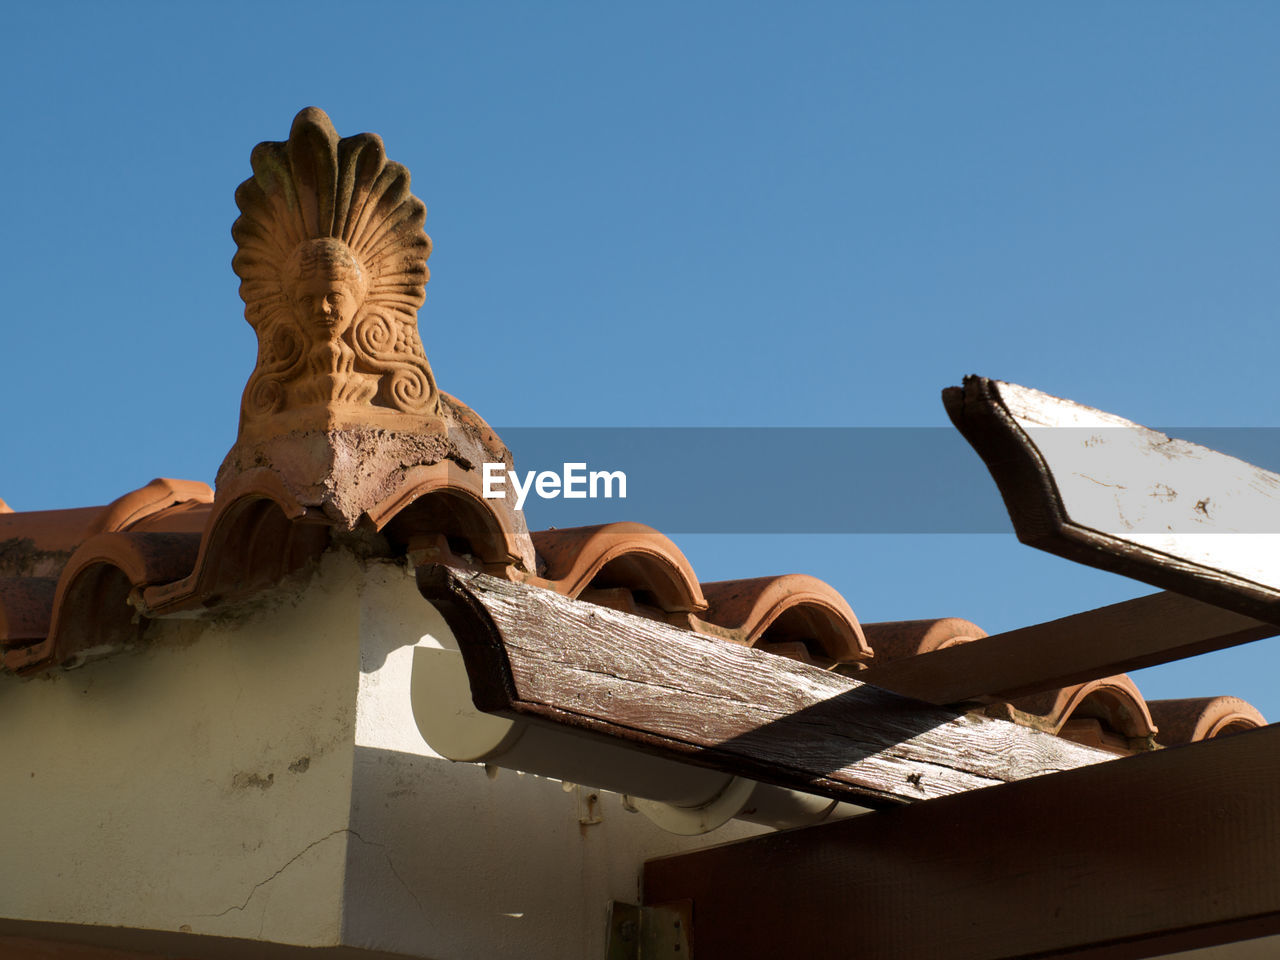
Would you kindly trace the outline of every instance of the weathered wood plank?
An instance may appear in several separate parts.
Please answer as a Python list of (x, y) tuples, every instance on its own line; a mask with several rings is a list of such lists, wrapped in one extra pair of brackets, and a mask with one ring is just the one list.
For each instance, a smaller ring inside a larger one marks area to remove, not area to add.
[(649, 862), (644, 873), (644, 902), (693, 900), (693, 948), (699, 960), (856, 956), (863, 960), (1003, 960), (1034, 957), (1137, 958), (1280, 932), (1280, 763), (1280, 727), (1269, 727), (1236, 736), (1137, 756), (1106, 764)]
[(942, 709), (801, 663), (617, 611), (565, 598), (553, 592), (435, 565), (418, 569), (419, 588), (441, 611), (456, 636), (466, 664), (475, 706), (484, 711), (538, 718), (628, 740), (646, 749), (766, 782), (877, 806), (937, 797), (1113, 759), (1111, 755), (1006, 722)]
[(939, 705), (975, 700), (1007, 700), (1276, 635), (1280, 627), (1179, 594), (1164, 592), (1117, 603), (1071, 616), (994, 635), (894, 662), (875, 664), (857, 676), (864, 682)]
[(984, 460), (1000, 490), (1020, 541), (1066, 558), (1119, 573), (1263, 620), (1280, 622), (1280, 476), (1196, 444), (1178, 440), (1107, 413), (1017, 385), (971, 376), (962, 386), (943, 391), (944, 404), (954, 424)]

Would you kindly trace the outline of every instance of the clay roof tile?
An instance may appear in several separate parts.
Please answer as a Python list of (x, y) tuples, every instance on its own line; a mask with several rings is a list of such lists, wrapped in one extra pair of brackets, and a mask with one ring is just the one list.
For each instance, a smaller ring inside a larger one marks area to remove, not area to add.
[(863, 624), (864, 633), (874, 652), (876, 663), (891, 662), (949, 647), (969, 640), (986, 638), (987, 632), (967, 619), (951, 618), (877, 622)]
[[(1157, 727), (1144, 699), (1132, 679), (1123, 674), (1090, 681), (1017, 699), (1003, 707), (1012, 713), (1010, 718), (1089, 745), (1125, 752), (1152, 748)], [(988, 714), (1001, 715), (1001, 707), (988, 708)]]
[(0, 620), (0, 649), (5, 667), (22, 673), (60, 662), (87, 646), (125, 642), (136, 633), (137, 622), (128, 599), (150, 584), (179, 578), (190, 572), (214, 494), (205, 483), (158, 478), (104, 506), (51, 511), (7, 512), (0, 515)]
[(1256, 708), (1242, 699), (1228, 696), (1148, 701), (1147, 705), (1153, 718), (1160, 728), (1156, 741), (1165, 746), (1174, 746), (1244, 731), (1266, 725), (1266, 720)]
[(541, 576), (548, 586), (565, 596), (578, 597), (588, 590), (623, 589), (642, 596), (654, 606), (666, 612), (679, 613), (697, 612), (706, 609), (706, 601), (691, 564), (672, 540), (653, 528), (635, 522), (617, 522), (609, 524), (532, 532), (531, 536), (539, 561)]
[(871, 649), (854, 612), (842, 595), (828, 584), (812, 576), (790, 574), (772, 577), (705, 583), (701, 585), (709, 605), (700, 625), (704, 632), (716, 633), (738, 642), (769, 649), (823, 666), (863, 661), (871, 658)]

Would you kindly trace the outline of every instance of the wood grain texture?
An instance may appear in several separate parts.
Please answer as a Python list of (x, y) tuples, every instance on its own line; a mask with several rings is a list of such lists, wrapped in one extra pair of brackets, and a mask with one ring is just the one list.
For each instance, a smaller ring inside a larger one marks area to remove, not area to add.
[(962, 386), (945, 389), (943, 398), (949, 417), (986, 463), (999, 488), (1020, 541), (1084, 564), (1112, 571), (1263, 620), (1280, 623), (1280, 543), (1280, 476), (1204, 447), (1171, 438), (1110, 414), (1019, 386), (971, 376)]
[(870, 667), (858, 675), (861, 681), (939, 705), (975, 700), (1007, 700), (1276, 635), (1280, 627), (1178, 594), (1165, 592), (1129, 600), (1063, 618), (973, 640), (906, 659)]
[(644, 749), (770, 783), (879, 807), (932, 798), (1114, 759), (1111, 755), (1010, 723), (935, 707), (805, 664), (602, 607), (570, 600), (553, 592), (437, 565), (418, 569), (419, 588), (440, 609), (457, 638), (467, 669), (475, 704), (481, 710), (565, 724), (629, 741)]
[(644, 871), (644, 901), (693, 900), (693, 951), (698, 960), (856, 956), (861, 960), (1005, 960), (1045, 956), (1127, 960), (1280, 932), (1280, 764), (1280, 728), (1270, 727), (1223, 739), (1130, 757), (1120, 761), (649, 862)]

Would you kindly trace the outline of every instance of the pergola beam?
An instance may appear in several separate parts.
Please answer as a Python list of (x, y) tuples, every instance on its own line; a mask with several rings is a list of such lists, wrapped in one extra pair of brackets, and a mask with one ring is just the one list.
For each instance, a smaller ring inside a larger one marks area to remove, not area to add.
[(483, 711), (565, 725), (632, 744), (638, 748), (757, 780), (877, 807), (923, 800), (1114, 759), (1113, 755), (1007, 722), (936, 707), (789, 659), (556, 594), (552, 591), (434, 565), (418, 569), (419, 588), (446, 618), (463, 654), (475, 706)]
[(977, 639), (913, 657), (872, 666), (858, 677), (883, 688), (935, 704), (951, 704), (974, 700), (1007, 700), (1277, 635), (1280, 627), (1186, 596), (1165, 592), (1129, 600), (1059, 619)]
[(1269, 727), (1223, 739), (1143, 754), (1096, 766), (649, 862), (644, 875), (644, 902), (693, 901), (693, 948), (698, 959), (851, 956), (872, 960), (927, 957), (931, 960), (1006, 960), (1047, 956), (1126, 960), (1280, 933), (1280, 763), (1280, 728)]

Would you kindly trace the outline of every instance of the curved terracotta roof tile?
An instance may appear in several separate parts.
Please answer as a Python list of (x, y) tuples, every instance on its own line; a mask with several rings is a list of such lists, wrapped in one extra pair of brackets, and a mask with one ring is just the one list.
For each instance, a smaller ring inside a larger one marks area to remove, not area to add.
[(863, 630), (878, 663), (891, 662), (934, 651), (971, 640), (987, 637), (987, 632), (970, 621), (960, 618), (933, 619), (864, 623)]
[(1127, 675), (1117, 675), (1017, 699), (1006, 705), (1015, 712), (1013, 719), (1032, 720), (1034, 725), (1068, 739), (1119, 752), (1150, 749), (1156, 732), (1156, 725), (1138, 688)]
[[(236, 503), (254, 499), (273, 501), (287, 519), (299, 519), (307, 514), (308, 509), (285, 483), (279, 473), (267, 467), (257, 467), (223, 478), (216, 493), (213, 511), (215, 515), (224, 512)], [(217, 522), (212, 516), (208, 522), (210, 527)]]
[(212, 497), (212, 490), (204, 483), (160, 478), (124, 495), (108, 505), (61, 510), (10, 512), (0, 513), (0, 576), (57, 577), (75, 549), (89, 538), (100, 533), (133, 529), (190, 532), (202, 528)]
[(1165, 746), (1174, 746), (1231, 734), (1266, 725), (1267, 721), (1257, 709), (1243, 699), (1227, 696), (1204, 698), (1178, 699), (1149, 701), (1147, 705), (1159, 729), (1156, 741)]
[[(144, 617), (207, 607), (244, 598), (272, 586), (318, 557), (330, 543), (330, 531), (345, 520), (304, 504), (275, 469), (254, 468), (226, 475), (216, 496), (205, 483), (158, 479), (102, 507), (0, 514), (0, 643), (6, 668), (29, 673), (79, 656), (89, 635), (96, 637), (95, 647), (128, 644), (137, 638)], [(399, 485), (375, 508), (376, 526), (400, 546), (441, 546), (456, 563), (473, 551), (489, 573), (509, 573), (507, 565), (531, 570), (534, 554), (528, 535), (481, 495), (469, 473), (441, 464), (398, 472)], [(466, 423), (476, 441), (494, 441), (479, 419)]]
[(0, 576), (34, 577), (56, 577), (76, 547), (91, 535), (91, 529), (105, 508), (100, 506), (73, 509), (0, 513)]
[(114, 532), (92, 536), (74, 552), (63, 571), (51, 601), (47, 635), (38, 642), (16, 647), (17, 637), (6, 637), (5, 667), (19, 673), (58, 663), (64, 663), (90, 648), (109, 648), (132, 642), (140, 632), (142, 625), (129, 599), (149, 584), (175, 579), (190, 569), (200, 542), (199, 534)]
[(206, 526), (208, 519), (212, 512), (212, 503), (197, 501), (184, 501), (165, 508), (130, 524), (127, 528), (129, 532), (201, 533)]
[(151, 586), (142, 592), (142, 608), (148, 615), (208, 607), (224, 601), (242, 599), (269, 587), (319, 557), (329, 543), (330, 525), (321, 517), (311, 515), (289, 498), (282, 504), (272, 496), (250, 492), (233, 500), (217, 501), (199, 540), (198, 551), (184, 578)]
[(61, 590), (73, 579), (96, 564), (109, 564), (120, 569), (136, 587), (173, 581), (192, 569), (201, 540), (201, 534), (182, 532), (139, 532), (129, 531), (99, 534), (89, 539), (77, 549), (68, 563), (59, 585)]
[(855, 614), (841, 594), (828, 584), (814, 577), (799, 573), (772, 577), (705, 583), (701, 585), (709, 606), (701, 620), (717, 629), (709, 631), (743, 643), (824, 666), (867, 660), (872, 652)]
[(643, 605), (656, 607), (668, 613), (691, 613), (706, 609), (706, 601), (690, 562), (669, 538), (647, 525), (631, 522), (618, 522), (603, 525), (535, 531), (531, 535), (547, 586), (566, 596), (598, 601), (609, 598), (603, 591), (626, 590)]
[[(448, 562), (450, 556), (463, 559), (468, 555), (478, 559), (489, 572), (501, 574), (501, 568), (511, 565), (532, 571), (534, 565), (532, 545), (527, 534), (513, 523), (511, 511), (494, 507), (499, 501), (485, 499), (476, 475), (458, 470), (450, 464), (443, 463), (409, 470), (402, 484), (389, 496), (368, 510), (367, 514), (376, 529), (383, 531), (389, 539), (412, 552), (424, 548), (433, 551), (430, 559)], [(442, 537), (448, 548), (445, 555), (437, 555)]]
[(214, 491), (204, 482), (157, 478), (143, 487), (125, 494), (106, 506), (88, 528), (90, 534), (124, 530), (179, 505), (194, 504), (212, 504)]
[(45, 639), (48, 635), (58, 580), (51, 577), (0, 577), (0, 649), (34, 644)]

